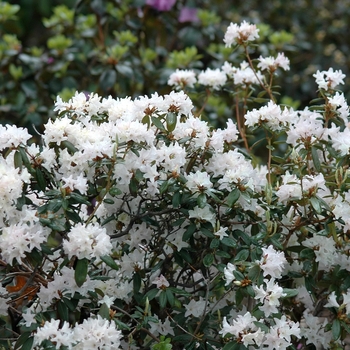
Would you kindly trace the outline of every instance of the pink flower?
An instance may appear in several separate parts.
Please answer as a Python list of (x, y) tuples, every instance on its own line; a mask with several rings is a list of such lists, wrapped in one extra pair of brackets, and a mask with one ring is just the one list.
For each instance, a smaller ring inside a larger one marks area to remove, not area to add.
[(178, 19), (180, 23), (187, 22), (196, 22), (199, 20), (197, 16), (197, 8), (183, 7), (180, 12), (179, 19)]
[(176, 0), (146, 0), (146, 4), (150, 6), (159, 11), (167, 11), (171, 10), (171, 9), (176, 2)]

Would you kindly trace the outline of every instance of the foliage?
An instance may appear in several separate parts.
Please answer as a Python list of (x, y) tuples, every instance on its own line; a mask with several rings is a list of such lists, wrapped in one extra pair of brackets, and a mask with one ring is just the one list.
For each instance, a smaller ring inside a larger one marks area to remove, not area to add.
[[(54, 117), (51, 107), (58, 94), (68, 99), (78, 90), (118, 97), (148, 95), (157, 91), (164, 94), (171, 91), (164, 87), (167, 78), (175, 68), (194, 69), (218, 68), (227, 59), (235, 60), (235, 54), (225, 48), (221, 41), (224, 31), (230, 22), (240, 22), (243, 18), (258, 23), (261, 29), (261, 55), (274, 54), (285, 50), (293, 63), (292, 70), (279, 92), (283, 101), (291, 106), (297, 101), (303, 108), (314, 95), (314, 82), (310, 77), (312, 72), (330, 67), (340, 68), (349, 76), (349, 47), (347, 29), (350, 14), (347, 1), (311, 0), (301, 0), (290, 2), (279, 0), (264, 2), (254, 0), (229, 2), (222, 0), (176, 0), (168, 11), (161, 11), (142, 0), (82, 0), (48, 1), (20, 0), (16, 6), (9, 1), (1, 1), (0, 12), (0, 55), (1, 59), (0, 100), (0, 120), (2, 124), (9, 123), (27, 127), (34, 135), (50, 117)], [(203, 112), (215, 124), (222, 127), (231, 115), (230, 107), (216, 109), (217, 104), (231, 105), (226, 96), (222, 95), (214, 101), (212, 97)], [(194, 9), (194, 17), (181, 17), (183, 9)], [(345, 87), (344, 92), (348, 98), (348, 91)]]
[[(226, 47), (237, 58), (217, 68), (203, 71), (178, 70), (169, 76), (168, 83), (180, 91), (167, 94), (125, 98), (101, 97), (96, 94), (76, 93), (67, 102), (58, 97), (55, 106), (56, 118), (45, 123), (39, 142), (28, 143), (31, 137), (27, 130), (9, 125), (1, 126), (0, 159), (1, 277), (0, 304), (2, 331), (1, 346), (11, 349), (119, 349), (292, 349), (304, 347), (338, 349), (348, 342), (350, 305), (349, 250), (348, 232), (350, 219), (349, 174), (348, 165), (350, 148), (349, 109), (343, 94), (336, 90), (346, 76), (339, 70), (316, 71), (314, 75), (320, 96), (307, 109), (296, 110), (279, 104), (275, 80), (282, 70), (289, 70), (289, 59), (281, 53), (255, 59), (260, 28), (245, 21), (240, 24), (230, 24), (223, 37)], [(211, 126), (201, 114), (205, 106), (195, 108), (184, 90), (200, 102), (206, 103), (212, 95), (231, 97), (235, 121), (228, 120), (224, 129)], [(128, 32), (118, 32), (119, 40), (132, 43), (134, 37)], [(69, 43), (61, 38), (54, 44), (57, 55)], [(263, 147), (267, 156), (260, 156)]]

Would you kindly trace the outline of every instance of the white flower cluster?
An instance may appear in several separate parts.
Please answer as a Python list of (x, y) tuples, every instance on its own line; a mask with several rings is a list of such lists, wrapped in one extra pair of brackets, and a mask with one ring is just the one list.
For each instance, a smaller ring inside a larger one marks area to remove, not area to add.
[(323, 89), (327, 91), (329, 89), (333, 89), (339, 85), (340, 84), (344, 84), (344, 80), (345, 76), (342, 72), (341, 70), (335, 70), (331, 68), (327, 71), (319, 71), (319, 70), (313, 75), (315, 78), (319, 89)]
[(239, 25), (235, 23), (231, 23), (227, 29), (227, 30), (224, 37), (224, 41), (226, 45), (226, 47), (230, 47), (233, 45), (245, 43), (250, 41), (254, 41), (255, 39), (259, 38), (259, 33), (258, 35), (259, 29), (253, 24), (251, 24), (245, 21), (244, 21)]
[(92, 350), (99, 349), (103, 350), (116, 349), (120, 349), (121, 331), (117, 330), (114, 322), (102, 318), (98, 314), (97, 318), (89, 318), (84, 320), (82, 324), (77, 324), (72, 328), (70, 327), (68, 322), (64, 322), (61, 328), (59, 326), (60, 320), (52, 320), (45, 322), (44, 326), (38, 328), (34, 337), (34, 346), (39, 345), (46, 340), (50, 340), (56, 347), (57, 350), (62, 346), (76, 350)]

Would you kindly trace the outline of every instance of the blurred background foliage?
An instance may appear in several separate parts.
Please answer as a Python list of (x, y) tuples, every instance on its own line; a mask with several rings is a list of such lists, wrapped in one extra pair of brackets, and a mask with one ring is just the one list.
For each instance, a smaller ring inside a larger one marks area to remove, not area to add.
[[(349, 77), (343, 90), (349, 100), (350, 35), (348, 35), (350, 19), (350, 8), (348, 0), (272, 0), (268, 1), (252, 0), (168, 0), (169, 9), (160, 8), (157, 0), (23, 0), (11, 1), (0, 1), (0, 122), (25, 126), (32, 132), (39, 131), (48, 118), (53, 116), (53, 105), (58, 93), (66, 101), (77, 91), (96, 92), (104, 96), (123, 97), (159, 93), (168, 93), (171, 89), (166, 83), (170, 74), (177, 68), (200, 70), (220, 67), (227, 59), (238, 65), (241, 61), (240, 54), (224, 47), (223, 37), (229, 23), (245, 20), (258, 24), (260, 29), (260, 50), (257, 55), (273, 55), (282, 50), (291, 61), (291, 71), (280, 76), (280, 101), (296, 108), (303, 108), (312, 99), (316, 97), (316, 85), (312, 76), (317, 70), (340, 69)], [(232, 96), (220, 97), (212, 94), (203, 113), (217, 127), (232, 115)], [(200, 98), (194, 102), (201, 104)]]

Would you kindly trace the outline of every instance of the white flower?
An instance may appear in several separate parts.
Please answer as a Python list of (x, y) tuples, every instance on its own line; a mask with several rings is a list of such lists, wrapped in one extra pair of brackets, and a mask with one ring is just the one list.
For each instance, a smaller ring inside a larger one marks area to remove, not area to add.
[(253, 288), (255, 292), (255, 299), (260, 300), (258, 301), (264, 305), (260, 306), (259, 305), (259, 309), (264, 312), (265, 316), (267, 317), (274, 313), (278, 313), (278, 308), (277, 308), (280, 304), (279, 299), (287, 294), (283, 293), (283, 288), (278, 285), (272, 277), (270, 280), (264, 278), (265, 288), (262, 285), (258, 287), (254, 285)]
[(186, 187), (192, 192), (190, 193), (202, 192), (207, 189), (211, 189), (213, 185), (211, 181), (210, 182), (210, 177), (206, 172), (196, 171), (196, 173), (185, 174), (185, 177), (187, 181), (186, 183)]
[(233, 273), (236, 269), (235, 265), (228, 263), (226, 267), (224, 269), (224, 274), (226, 281), (225, 285), (229, 285), (231, 282), (235, 280), (235, 277)]
[(215, 90), (219, 90), (226, 82), (227, 78), (225, 73), (219, 69), (214, 69), (207, 68), (206, 71), (202, 71), (198, 76), (198, 83), (202, 85), (211, 87)]
[(319, 89), (325, 89), (323, 90), (334, 89), (337, 85), (341, 84), (345, 84), (343, 79), (347, 76), (344, 75), (341, 70), (337, 70), (335, 71), (331, 66), (328, 71), (324, 71), (320, 72), (319, 69), (313, 76), (316, 80), (316, 85), (317, 83)]
[(98, 314), (97, 318), (89, 318), (84, 320), (82, 324), (76, 324), (73, 330), (73, 333), (70, 339), (71, 343), (74, 344), (73, 349), (76, 350), (84, 350), (107, 349), (119, 349), (121, 336), (121, 331), (117, 330), (116, 327), (115, 322), (104, 319)]
[(170, 284), (169, 283), (165, 277), (161, 274), (160, 276), (156, 277), (152, 283), (152, 284), (156, 284), (156, 287), (159, 289), (163, 289), (167, 287), (169, 287)]
[(239, 25), (231, 23), (227, 29), (227, 30), (224, 37), (225, 46), (227, 47), (231, 47), (233, 45), (237, 44), (241, 44), (249, 41), (253, 41), (257, 38), (259, 38), (258, 31), (259, 33), (259, 29), (256, 28), (256, 25), (250, 24), (245, 21), (244, 21)]
[(228, 234), (225, 232), (229, 229), (226, 227), (220, 227), (220, 229), (218, 231), (214, 232), (214, 235), (218, 237), (221, 241), (224, 237), (228, 237)]
[(259, 109), (253, 109), (252, 111), (248, 111), (245, 115), (245, 125), (251, 127), (265, 123), (274, 131), (278, 131), (282, 129), (295, 119), (296, 113), (291, 109), (285, 108), (282, 110), (280, 106), (275, 104), (273, 101), (269, 101), (267, 105), (262, 107)]
[(187, 317), (191, 315), (195, 317), (200, 317), (203, 313), (205, 309), (206, 303), (206, 302), (201, 296), (198, 301), (191, 299), (191, 301), (186, 305), (184, 305), (186, 311), (184, 316)]
[(86, 226), (80, 223), (73, 226), (68, 234), (68, 240), (63, 240), (63, 247), (69, 258), (75, 255), (79, 259), (96, 257), (99, 258), (100, 256), (110, 254), (112, 247), (109, 237), (106, 232), (106, 228), (101, 227), (96, 224), (90, 224)]
[(338, 308), (340, 306), (336, 299), (338, 297), (335, 294), (334, 290), (328, 297), (328, 303), (323, 306), (328, 307), (334, 307)]
[(258, 69), (259, 67), (262, 71), (264, 70), (268, 70), (273, 73), (276, 69), (280, 67), (285, 70), (289, 70), (290, 68), (289, 66), (290, 62), (288, 58), (284, 56), (284, 53), (278, 53), (277, 57), (275, 58), (271, 56), (265, 58), (261, 56), (258, 59), (259, 63), (258, 64)]
[(14, 125), (8, 125), (8, 124), (4, 126), (0, 124), (0, 151), (4, 150), (6, 148), (10, 147), (10, 148), (14, 147), (15, 148), (19, 146), (20, 145), (26, 145), (27, 141), (32, 137), (28, 132), (27, 129), (17, 127)]
[(168, 85), (173, 86), (177, 88), (181, 88), (188, 87), (193, 88), (197, 80), (194, 71), (190, 70), (182, 70), (178, 69), (173, 73), (171, 74), (168, 81)]
[(216, 214), (210, 210), (211, 209), (207, 206), (206, 205), (203, 209), (197, 206), (192, 210), (189, 210), (189, 218), (193, 218), (197, 219), (201, 221), (205, 221), (210, 222), (214, 227), (216, 220)]
[(267, 248), (262, 248), (263, 252), (263, 254), (259, 262), (258, 260), (257, 262), (263, 271), (263, 275), (265, 276), (269, 275), (273, 278), (281, 278), (284, 266), (288, 263), (284, 255), (284, 252), (278, 252), (274, 249), (272, 245), (271, 245)]

